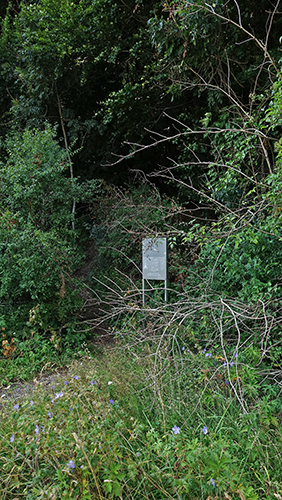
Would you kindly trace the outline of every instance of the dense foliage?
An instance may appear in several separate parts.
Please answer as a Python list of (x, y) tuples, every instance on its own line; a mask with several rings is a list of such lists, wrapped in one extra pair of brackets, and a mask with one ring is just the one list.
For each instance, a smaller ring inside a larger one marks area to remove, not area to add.
[[(126, 498), (231, 499), (281, 498), (275, 448), (268, 448), (269, 439), (280, 443), (282, 354), (281, 335), (281, 220), (282, 171), (281, 1), (261, 0), (253, 4), (244, 0), (156, 2), (133, 0), (14, 0), (0, 7), (1, 24), (0, 47), (1, 70), (0, 79), (0, 300), (3, 355), (0, 370), (3, 381), (33, 376), (43, 366), (66, 363), (66, 355), (85, 349), (84, 340), (103, 328), (129, 352), (130, 404), (118, 393), (119, 403), (107, 406), (105, 393), (94, 393), (86, 376), (75, 420), (69, 420), (68, 451), (58, 445), (59, 456), (52, 454), (45, 469), (38, 465), (42, 455), (49, 454), (57, 442), (56, 432), (49, 426), (50, 443), (42, 446), (30, 427), (25, 436), (20, 432), (27, 415), (16, 407), (10, 443), (2, 437), (7, 454), (4, 498), (9, 498), (9, 485), (32, 498), (59, 498), (122, 497)], [(149, 283), (145, 307), (141, 300), (141, 241), (144, 236), (167, 236), (169, 248), (169, 302), (164, 304), (162, 283)], [(70, 451), (78, 436), (77, 421), (88, 421), (88, 409), (98, 403), (100, 426), (78, 437), (76, 454)], [(97, 447), (95, 457), (87, 461), (85, 476), (74, 459), (82, 461), (91, 445)], [(47, 396), (43, 393), (36, 419), (45, 414), (44, 428), (49, 425)], [(24, 439), (31, 443), (27, 457), (23, 458)], [(56, 414), (61, 437), (66, 430)], [(19, 455), (18, 472), (13, 475), (14, 461)], [(56, 483), (47, 483), (55, 467)], [(21, 437), (18, 450), (12, 442)], [(100, 450), (110, 446), (112, 455)], [(26, 479), (32, 469), (33, 483)]]

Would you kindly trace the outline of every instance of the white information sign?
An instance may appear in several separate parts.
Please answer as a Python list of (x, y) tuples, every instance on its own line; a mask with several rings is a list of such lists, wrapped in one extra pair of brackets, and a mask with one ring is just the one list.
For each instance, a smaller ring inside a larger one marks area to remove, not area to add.
[(142, 266), (143, 276), (145, 279), (158, 280), (167, 280), (167, 261), (166, 238), (147, 238), (142, 241)]
[(142, 258), (143, 290), (143, 305), (145, 302), (145, 280), (161, 280), (165, 281), (165, 301), (167, 301), (167, 242), (166, 238), (147, 238), (142, 241)]

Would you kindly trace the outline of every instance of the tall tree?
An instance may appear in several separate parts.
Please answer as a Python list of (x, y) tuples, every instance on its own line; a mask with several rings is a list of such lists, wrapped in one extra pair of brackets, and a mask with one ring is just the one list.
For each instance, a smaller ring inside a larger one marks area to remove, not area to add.
[[(72, 2), (68, 0), (52, 1), (43, 0), (39, 2), (21, 2), (18, 15), (14, 16), (14, 11), (10, 10), (2, 24), (1, 48), (2, 52), (4, 81), (2, 86), (7, 88), (7, 94), (11, 99), (9, 120), (13, 119), (18, 127), (34, 126), (41, 127), (46, 118), (52, 123), (59, 122), (65, 145), (77, 141), (77, 147), (85, 146), (78, 155), (76, 161), (80, 172), (90, 177), (99, 173), (99, 165), (108, 161), (111, 153), (122, 153), (121, 142), (130, 136), (129, 131), (139, 131), (135, 136), (144, 135), (144, 125), (156, 119), (156, 111), (152, 111), (152, 100), (148, 103), (147, 83), (144, 79), (144, 67), (151, 61), (152, 49), (146, 34), (146, 25), (152, 6), (144, 6), (133, 1), (127, 3), (105, 0)], [(153, 100), (159, 101), (158, 91), (153, 90)], [(109, 169), (104, 169), (105, 178)], [(109, 177), (114, 174), (110, 168)]]

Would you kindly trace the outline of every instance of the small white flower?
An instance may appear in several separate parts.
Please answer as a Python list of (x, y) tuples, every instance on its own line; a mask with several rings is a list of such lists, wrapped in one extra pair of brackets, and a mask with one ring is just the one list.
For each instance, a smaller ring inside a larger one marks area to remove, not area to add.
[(110, 381), (109, 380), (108, 385), (110, 385), (114, 382)]

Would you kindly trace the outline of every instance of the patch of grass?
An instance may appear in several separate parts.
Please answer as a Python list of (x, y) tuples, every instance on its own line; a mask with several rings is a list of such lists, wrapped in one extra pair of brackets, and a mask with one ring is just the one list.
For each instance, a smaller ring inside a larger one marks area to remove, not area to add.
[[(15, 498), (60, 500), (65, 499), (89, 500), (110, 498), (163, 500), (228, 499), (252, 500), (282, 498), (280, 480), (282, 456), (282, 437), (278, 417), (271, 410), (269, 405), (249, 396), (249, 408), (244, 412), (230, 387), (214, 375), (227, 369), (214, 355), (206, 358), (205, 353), (192, 354), (185, 349), (172, 359), (166, 352), (153, 353), (151, 347), (144, 344), (142, 356), (124, 345), (120, 351), (106, 352), (98, 359), (89, 358), (73, 363), (67, 376), (58, 380), (55, 386), (39, 386), (30, 399), (3, 403), (1, 412), (2, 422), (0, 434), (0, 482), (1, 500), (11, 500)], [(221, 363), (217, 373), (215, 363)]]

